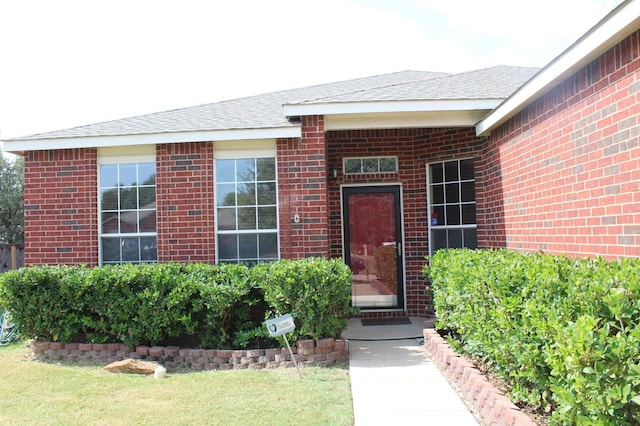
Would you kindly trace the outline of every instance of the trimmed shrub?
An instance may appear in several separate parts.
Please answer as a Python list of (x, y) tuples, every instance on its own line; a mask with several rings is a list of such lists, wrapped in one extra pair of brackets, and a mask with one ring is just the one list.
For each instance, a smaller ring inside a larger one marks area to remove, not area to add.
[(339, 261), (316, 259), (300, 261), (283, 261), (257, 266), (253, 275), (245, 265), (179, 264), (175, 263), (110, 265), (90, 269), (76, 266), (40, 266), (24, 268), (0, 275), (0, 305), (10, 309), (13, 321), (19, 325), (24, 336), (60, 342), (87, 342), (96, 343), (121, 342), (130, 347), (138, 345), (183, 344), (211, 348), (274, 347), (276, 342), (270, 337), (263, 324), (264, 320), (275, 312), (291, 312), (296, 318), (300, 336), (319, 338), (338, 336), (346, 325), (345, 317), (351, 314), (349, 268)]
[(601, 259), (582, 260), (541, 254), (529, 255), (506, 250), (461, 250), (440, 250), (430, 258), (430, 266), (423, 271), (431, 280), (438, 328), (450, 330), (452, 343), (461, 351), (479, 358), (492, 367), (511, 387), (511, 397), (551, 413), (551, 424), (574, 424), (633, 425), (640, 421), (640, 259), (607, 262)]
[(314, 257), (296, 261), (290, 260), (259, 264), (252, 269), (253, 280), (263, 290), (265, 300), (272, 310), (271, 315), (277, 316), (289, 313), (295, 318), (296, 328), (290, 339), (307, 338), (318, 339), (328, 337), (338, 337), (346, 326), (347, 318), (358, 312), (351, 306), (351, 295), (350, 270), (341, 259), (326, 259)]

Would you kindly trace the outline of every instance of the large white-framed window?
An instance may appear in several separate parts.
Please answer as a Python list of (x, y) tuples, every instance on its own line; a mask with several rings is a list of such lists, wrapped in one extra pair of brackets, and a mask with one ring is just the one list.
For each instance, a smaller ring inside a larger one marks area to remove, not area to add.
[(114, 264), (152, 262), (157, 262), (156, 194), (156, 173), (155, 154), (151, 154), (151, 149), (155, 153), (155, 146), (134, 151), (129, 155), (114, 155), (113, 151), (107, 149), (98, 152), (99, 186), (100, 264)]
[(241, 263), (252, 264), (279, 259), (278, 225), (277, 180), (275, 152), (240, 152), (216, 151), (215, 168), (215, 180), (217, 261), (224, 263)]
[(477, 248), (476, 200), (475, 195), (475, 172), (473, 159), (464, 159), (432, 163), (427, 165), (428, 208), (429, 214), (429, 251), (431, 255), (440, 248)]

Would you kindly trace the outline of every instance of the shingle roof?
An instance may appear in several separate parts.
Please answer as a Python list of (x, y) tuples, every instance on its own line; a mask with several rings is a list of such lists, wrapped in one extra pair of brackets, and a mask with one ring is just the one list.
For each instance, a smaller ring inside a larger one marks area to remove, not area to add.
[(454, 74), (417, 71), (406, 71), (276, 92), (232, 100), (189, 107), (88, 125), (12, 139), (13, 141), (101, 136), (113, 136), (220, 130), (282, 128), (297, 126), (288, 121), (283, 112), (283, 105), (312, 102), (364, 102), (374, 100), (390, 101), (397, 100), (418, 100), (507, 98), (513, 91), (531, 77), (538, 70), (531, 68), (509, 67), (502, 66), (483, 70)]

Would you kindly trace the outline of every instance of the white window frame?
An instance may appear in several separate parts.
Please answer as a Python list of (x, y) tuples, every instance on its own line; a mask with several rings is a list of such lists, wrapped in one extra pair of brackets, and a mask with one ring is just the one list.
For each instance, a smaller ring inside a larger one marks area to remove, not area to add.
[[(476, 179), (475, 174), (476, 160), (473, 158), (461, 158), (459, 159), (452, 159), (433, 162), (426, 164), (427, 191), (428, 233), (429, 238), (428, 242), (429, 248), (429, 254), (433, 256), (434, 250), (434, 243), (433, 231), (436, 230), (471, 229), (476, 230), (476, 246), (477, 244), (477, 194), (475, 190)], [(472, 182), (474, 183), (474, 202), (462, 201), (461, 185), (459, 185), (458, 201), (453, 203), (448, 203), (446, 199), (446, 189), (444, 192), (444, 198), (443, 203), (434, 204), (432, 198), (432, 187), (441, 183), (433, 183), (431, 175), (431, 166), (442, 163), (443, 169), (443, 179), (442, 184), (451, 183), (459, 183), (457, 184)], [(457, 205), (456, 204), (460, 206), (461, 216), (462, 214), (462, 205), (476, 205), (476, 219), (474, 224), (462, 224), (462, 218), (459, 224), (450, 225), (446, 223), (434, 225), (432, 222), (432, 214), (435, 206)], [(474, 175), (473, 179), (461, 179), (460, 164), (464, 161), (472, 161), (474, 165)], [(454, 181), (446, 181), (444, 164), (453, 162), (456, 162), (458, 166), (458, 179)], [(463, 238), (463, 247), (468, 247), (464, 242)], [(449, 247), (448, 238), (447, 236), (447, 247)]]
[[(102, 200), (101, 191), (102, 187), (101, 176), (101, 166), (106, 165), (121, 165), (147, 163), (154, 163), (157, 178), (157, 165), (155, 151), (155, 145), (151, 146), (138, 146), (111, 148), (99, 148), (97, 160), (98, 204), (98, 240), (99, 264), (104, 266), (103, 251), (103, 238), (155, 238), (156, 244), (156, 260), (143, 260), (139, 262), (126, 262), (121, 260), (119, 264), (125, 263), (157, 263), (157, 204), (156, 206), (156, 232), (114, 233), (103, 233), (102, 222)], [(157, 203), (157, 179), (156, 181), (156, 203)], [(105, 264), (118, 264), (115, 262), (108, 262)], [(136, 211), (140, 211), (140, 206), (137, 207)]]
[[(342, 161), (343, 175), (362, 175), (386, 173), (398, 173), (398, 156), (371, 156), (369, 157), (344, 157)], [(394, 161), (394, 170), (388, 171), (380, 171), (380, 160), (391, 159)], [(361, 165), (359, 171), (355, 172), (351, 172), (347, 170), (347, 161), (359, 161)], [(377, 170), (373, 171), (363, 171), (363, 163), (366, 161), (377, 161)]]
[[(259, 233), (270, 234), (275, 232), (276, 236), (276, 259), (268, 258), (268, 260), (280, 260), (280, 244), (279, 197), (278, 166), (276, 154), (276, 140), (264, 140), (256, 141), (250, 140), (248, 141), (231, 141), (215, 142), (214, 147), (214, 193), (215, 231), (216, 263), (225, 262), (233, 263), (232, 261), (220, 258), (220, 235), (261, 234)], [(276, 198), (275, 206), (276, 212), (276, 227), (271, 229), (231, 230), (219, 230), (218, 197), (218, 183), (215, 177), (216, 173), (215, 161), (220, 160), (245, 160), (248, 159), (270, 159), (274, 160), (275, 166), (275, 176)], [(241, 259), (238, 251), (235, 262), (240, 263), (244, 261), (253, 261), (255, 260)], [(260, 262), (259, 251), (258, 247), (258, 257), (255, 261)]]

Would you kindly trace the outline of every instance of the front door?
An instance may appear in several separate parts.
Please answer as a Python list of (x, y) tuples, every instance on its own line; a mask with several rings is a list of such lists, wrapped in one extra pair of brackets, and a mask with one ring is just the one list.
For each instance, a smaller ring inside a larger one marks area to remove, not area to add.
[(352, 273), (352, 305), (365, 309), (404, 309), (402, 237), (400, 185), (387, 186), (342, 187), (344, 251), (345, 262), (350, 266)]

